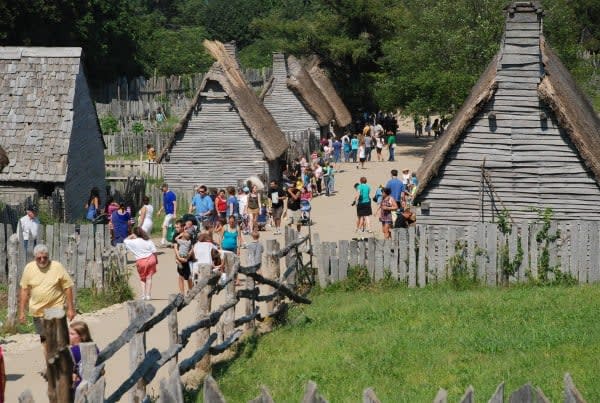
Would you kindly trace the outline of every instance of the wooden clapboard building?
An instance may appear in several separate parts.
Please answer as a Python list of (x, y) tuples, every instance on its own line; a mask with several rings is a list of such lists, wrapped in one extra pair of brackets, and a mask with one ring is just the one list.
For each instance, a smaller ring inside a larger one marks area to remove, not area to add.
[(282, 53), (273, 53), (273, 74), (265, 86), (261, 95), (264, 105), (271, 114), (281, 130), (285, 132), (311, 129), (318, 133), (326, 134), (329, 126), (335, 115), (331, 106), (298, 59), (291, 55), (286, 59)]
[(81, 48), (21, 47), (0, 47), (0, 145), (5, 149), (5, 155), (0, 154), (0, 166), (6, 165), (0, 174), (0, 200), (9, 204), (19, 204), (27, 198), (50, 197), (62, 204), (61, 212), (66, 220), (75, 220), (84, 216), (84, 206), (92, 187), (97, 187), (102, 191), (105, 186), (104, 143), (101, 134), (96, 112), (84, 73)]
[(517, 2), (508, 6), (504, 37), (499, 51), (444, 134), (426, 155), (417, 173), (420, 183), (416, 204), (421, 204), (420, 224), (462, 224), (492, 221), (499, 211), (506, 207), (514, 220), (521, 221), (538, 217), (532, 208), (552, 208), (557, 220), (581, 219), (588, 220), (600, 220), (600, 122), (589, 101), (577, 87), (572, 77), (545, 41), (542, 31), (542, 11), (535, 2)]
[(205, 41), (204, 45), (208, 52), (217, 60), (206, 75), (188, 110), (175, 129), (172, 137), (159, 158), (164, 167), (164, 178), (171, 188), (190, 188), (200, 183), (210, 187), (219, 187), (235, 185), (251, 176), (257, 176), (265, 179), (280, 176), (279, 158), (287, 151), (288, 142), (273, 118), (265, 108), (242, 74), (235, 53), (235, 46), (231, 44), (224, 45), (217, 41)]

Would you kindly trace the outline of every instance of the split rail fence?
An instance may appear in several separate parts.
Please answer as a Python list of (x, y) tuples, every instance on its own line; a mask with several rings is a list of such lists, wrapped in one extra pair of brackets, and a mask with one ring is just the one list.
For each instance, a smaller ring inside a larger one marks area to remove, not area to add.
[[(320, 286), (324, 286), (347, 278), (349, 268), (359, 266), (366, 267), (374, 280), (382, 280), (388, 271), (393, 279), (407, 283), (409, 287), (421, 287), (448, 279), (452, 276), (452, 268), (448, 260), (455, 255), (464, 258), (478, 281), (489, 286), (540, 279), (546, 274), (551, 281), (554, 272), (545, 273), (542, 269), (547, 267), (568, 275), (580, 283), (592, 283), (600, 280), (600, 222), (573, 221), (565, 223), (551, 222), (547, 239), (538, 240), (544, 225), (537, 223), (528, 223), (515, 227), (509, 235), (503, 234), (495, 223), (480, 223), (469, 227), (435, 226), (418, 225), (407, 229), (394, 229), (392, 241), (372, 238), (361, 240), (341, 240), (337, 242), (321, 242), (317, 233), (313, 242)], [(506, 275), (503, 271), (501, 255), (506, 251), (511, 262), (515, 262), (521, 248), (522, 260), (512, 275)], [(544, 267), (546, 251), (548, 263)]]
[[(510, 394), (508, 401), (512, 403), (527, 403), (531, 402), (546, 403), (550, 402), (543, 392), (540, 388), (535, 388), (529, 383)], [(215, 380), (209, 374), (204, 381), (203, 394), (204, 402), (217, 403), (225, 403), (226, 399), (222, 394)], [(565, 403), (585, 403), (585, 401), (575, 385), (570, 374), (566, 373), (564, 377), (564, 390), (563, 394)], [(329, 401), (320, 394), (316, 383), (310, 380), (307, 384), (302, 400), (303, 403), (321, 403)], [(373, 388), (368, 388), (363, 391), (362, 398), (362, 403), (380, 403), (380, 399), (377, 396)], [(275, 403), (270, 392), (267, 387), (262, 386), (260, 395), (250, 402), (271, 403)], [(490, 403), (503, 403), (505, 394), (504, 381), (496, 389), (493, 395), (488, 401)], [(474, 399), (475, 391), (473, 387), (469, 386), (460, 400), (460, 403), (472, 403), (476, 400)], [(447, 391), (441, 388), (433, 399), (433, 403), (447, 403), (448, 399), (448, 395)], [(397, 401), (405, 401), (400, 395)]]
[[(267, 244), (265, 264), (259, 275), (260, 264), (249, 267), (241, 267), (239, 258), (234, 253), (224, 252), (224, 265), (228, 281), (220, 282), (220, 274), (213, 271), (211, 265), (200, 265), (200, 279), (186, 295), (174, 294), (169, 297), (169, 304), (157, 313), (154, 306), (141, 301), (128, 302), (130, 324), (122, 331), (121, 335), (99, 352), (94, 343), (80, 343), (82, 362), (82, 380), (73, 397), (71, 392), (73, 363), (68, 350), (68, 330), (64, 311), (49, 310), (45, 312), (44, 328), (47, 336), (48, 358), (47, 366), (48, 384), (48, 395), (50, 403), (71, 401), (80, 402), (118, 402), (128, 391), (132, 402), (150, 401), (146, 393), (146, 387), (154, 378), (161, 367), (168, 364), (169, 377), (161, 381), (159, 402), (172, 402), (183, 403), (182, 387), (180, 376), (195, 368), (210, 372), (211, 356), (223, 353), (239, 339), (243, 332), (242, 325), (248, 330), (255, 326), (255, 321), (264, 321), (267, 330), (275, 319), (287, 311), (286, 298), (297, 303), (311, 304), (309, 300), (285, 285), (287, 277), (297, 278), (293, 269), (303, 267), (301, 246), (311, 241), (306, 237), (294, 240), (280, 251), (278, 241), (270, 240)], [(104, 373), (105, 363), (126, 344), (130, 344), (130, 375), (109, 396), (105, 396), (106, 381)], [(169, 347), (163, 351), (146, 346), (146, 333), (166, 318), (168, 325)], [(176, 314), (190, 305), (196, 301), (194, 322), (180, 330)], [(180, 361), (177, 356), (190, 341), (193, 335), (198, 349), (190, 356)], [(238, 273), (245, 275), (246, 289), (236, 290), (233, 280)], [(223, 291), (225, 302), (211, 312), (212, 299)], [(281, 261), (284, 257), (292, 263), (291, 270), (280, 271)], [(20, 401), (33, 402), (30, 390), (25, 390), (20, 397)], [(235, 308), (244, 299), (243, 316), (236, 315)], [(257, 302), (266, 302), (266, 314), (260, 314)], [(256, 283), (265, 285), (266, 295), (262, 295)]]

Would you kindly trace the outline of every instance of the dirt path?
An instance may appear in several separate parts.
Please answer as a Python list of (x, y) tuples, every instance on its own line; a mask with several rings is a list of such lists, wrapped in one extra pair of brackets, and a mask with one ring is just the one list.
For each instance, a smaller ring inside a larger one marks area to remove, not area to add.
[[(357, 169), (355, 164), (339, 164), (337, 168), (336, 181), (337, 194), (332, 197), (316, 197), (312, 203), (313, 232), (319, 233), (321, 240), (331, 241), (352, 238), (355, 222), (355, 208), (350, 206), (353, 195), (353, 185), (363, 175), (372, 186), (388, 181), (391, 169), (416, 169), (426, 149), (432, 142), (432, 138), (422, 138), (416, 139), (409, 134), (399, 135), (399, 143), (396, 149), (396, 162), (368, 162), (365, 169)], [(28, 388), (32, 391), (36, 402), (47, 402), (46, 383), (38, 373), (42, 367), (42, 354), (37, 335), (17, 335), (6, 338), (5, 351), (5, 362), (7, 375), (6, 402), (16, 402), (21, 392)], [(119, 304), (94, 313), (79, 315), (75, 319), (86, 321), (97, 344), (102, 348), (119, 336), (129, 323), (125, 304)], [(158, 311), (166, 305), (169, 294), (177, 292), (177, 278), (173, 261), (172, 249), (161, 249), (158, 272), (154, 278), (153, 295), (152, 303)], [(106, 396), (110, 395), (123, 381), (129, 374), (129, 362), (128, 349), (124, 347), (108, 361), (106, 369), (107, 384)], [(162, 352), (168, 345), (166, 321), (163, 321), (147, 334), (147, 349), (157, 348)], [(178, 321), (180, 329), (193, 321), (193, 305), (179, 313)], [(161, 369), (148, 389), (150, 395), (157, 395), (159, 380), (166, 376), (166, 369)], [(179, 357), (186, 358), (196, 349), (192, 340)], [(261, 233), (261, 240), (277, 238), (282, 242), (281, 236), (277, 237), (272, 234), (272, 228)], [(379, 223), (373, 218), (372, 227), (377, 237), (382, 237)], [(138, 291), (137, 275), (133, 273), (130, 282), (134, 290)], [(388, 155), (385, 149), (383, 153), (386, 160)]]

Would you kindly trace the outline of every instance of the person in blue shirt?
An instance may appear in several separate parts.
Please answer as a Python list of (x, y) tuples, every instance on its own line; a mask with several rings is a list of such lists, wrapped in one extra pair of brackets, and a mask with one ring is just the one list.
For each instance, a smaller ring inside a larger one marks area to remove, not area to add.
[(359, 147), (359, 140), (356, 136), (352, 136), (350, 143), (351, 145), (351, 154), (352, 162), (355, 163), (356, 163), (357, 159), (357, 155)]
[(162, 226), (162, 235), (161, 246), (166, 246), (166, 235), (168, 226), (171, 225), (174, 220), (176, 212), (176, 204), (177, 206), (176, 198), (176, 194), (168, 189), (168, 184), (163, 183), (161, 187), (163, 194), (163, 203), (161, 207), (157, 213), (159, 216), (164, 210), (165, 216)]
[(197, 189), (197, 193), (193, 197), (189, 209), (189, 213), (194, 213), (198, 219), (200, 223), (206, 222), (212, 217), (214, 209), (214, 203), (212, 199), (208, 193), (206, 185), (200, 185)]
[[(385, 187), (390, 189), (390, 195), (397, 203), (399, 210), (400, 206), (401, 197), (405, 187), (402, 181), (398, 177), (398, 171), (394, 168), (391, 172), (391, 179), (387, 183)], [(395, 222), (397, 215), (397, 211), (393, 211), (392, 216), (393, 222)]]
[(390, 189), (391, 195), (395, 201), (399, 201), (404, 190), (404, 185), (402, 181), (398, 177), (398, 171), (394, 168), (391, 172), (391, 179), (386, 183), (385, 187)]

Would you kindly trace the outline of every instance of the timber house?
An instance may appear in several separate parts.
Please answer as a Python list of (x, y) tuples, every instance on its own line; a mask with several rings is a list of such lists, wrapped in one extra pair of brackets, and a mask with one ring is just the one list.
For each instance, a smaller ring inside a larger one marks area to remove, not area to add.
[(532, 208), (552, 208), (556, 220), (600, 220), (600, 122), (588, 99), (577, 87), (573, 78), (546, 42), (542, 32), (543, 11), (536, 2), (516, 2), (506, 8), (507, 16), (504, 34), (500, 49), (443, 135), (426, 155), (417, 173), (420, 182), (416, 204), (421, 206), (420, 223), (457, 225), (493, 221), (498, 212), (505, 208), (516, 222), (537, 219), (537, 214)]
[(217, 41), (204, 41), (205, 48), (216, 60), (204, 78), (186, 113), (177, 125), (169, 142), (159, 157), (164, 169), (164, 178), (171, 188), (180, 189), (189, 189), (198, 184), (203, 184), (210, 187), (220, 187), (236, 185), (251, 176), (258, 176), (264, 180), (280, 177), (279, 158), (287, 151), (288, 143), (283, 133), (242, 74), (235, 53), (235, 46), (231, 44), (224, 45)]
[(266, 84), (261, 96), (264, 105), (271, 114), (282, 131), (286, 132), (306, 130), (310, 129), (318, 134), (327, 134), (330, 123), (335, 117), (334, 110), (298, 59), (291, 55), (286, 59), (282, 53), (273, 53), (273, 74)]
[[(0, 145), (7, 155), (0, 155), (0, 165), (7, 164), (0, 174), (0, 200), (8, 204), (19, 204), (29, 197), (53, 198), (61, 201), (65, 221), (73, 221), (84, 216), (84, 206), (92, 187), (105, 188), (105, 174), (104, 145), (95, 109), (84, 73), (81, 47), (0, 47)], [(7, 156), (9, 161), (3, 161)]]

